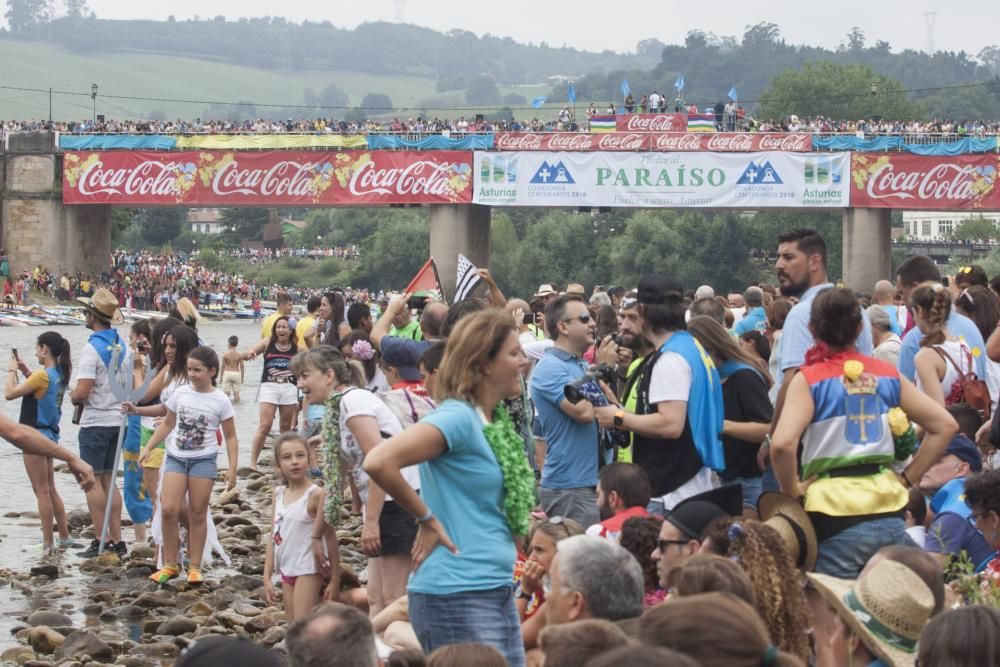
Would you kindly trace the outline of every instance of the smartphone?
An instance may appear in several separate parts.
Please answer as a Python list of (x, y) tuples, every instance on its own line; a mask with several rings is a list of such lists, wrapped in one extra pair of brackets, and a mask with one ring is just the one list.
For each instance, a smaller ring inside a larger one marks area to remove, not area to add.
[(13, 358), (19, 360), (19, 356), (18, 353), (17, 348), (12, 348), (11, 350)]
[(422, 310), (425, 306), (428, 300), (429, 302), (429, 297), (425, 296), (411, 296), (407, 302), (407, 308), (414, 310)]
[(535, 317), (534, 313), (528, 312), (523, 315), (523, 324), (533, 324), (535, 320)]

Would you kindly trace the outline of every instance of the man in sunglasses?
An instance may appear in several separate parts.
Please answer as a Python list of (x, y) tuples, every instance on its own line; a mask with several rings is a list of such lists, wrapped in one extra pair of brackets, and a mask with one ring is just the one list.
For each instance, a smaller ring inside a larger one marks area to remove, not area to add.
[(566, 398), (563, 387), (587, 373), (587, 365), (581, 357), (594, 342), (595, 325), (581, 294), (564, 294), (550, 302), (545, 311), (545, 324), (553, 343), (536, 366), (531, 377), (530, 392), (537, 411), (541, 434), (546, 442), (546, 452), (541, 481), (540, 496), (542, 506), (549, 516), (557, 515), (571, 518), (585, 526), (599, 522), (596, 491), (598, 462), (598, 434), (593, 405), (585, 399), (574, 404)]

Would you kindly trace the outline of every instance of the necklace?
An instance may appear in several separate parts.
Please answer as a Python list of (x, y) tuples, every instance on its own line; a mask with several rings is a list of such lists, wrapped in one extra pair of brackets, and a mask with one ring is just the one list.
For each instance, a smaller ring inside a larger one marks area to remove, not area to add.
[(337, 526), (340, 521), (343, 501), (341, 492), (340, 477), (340, 446), (341, 442), (340, 421), (340, 400), (346, 391), (335, 390), (326, 401), (326, 410), (323, 417), (321, 432), (324, 450), (323, 478), (327, 493), (324, 509), (325, 519), (330, 526)]
[(505, 491), (504, 508), (507, 523), (512, 533), (518, 536), (526, 535), (530, 526), (530, 514), (535, 504), (534, 483), (534, 475), (525, 455), (523, 440), (517, 432), (503, 403), (498, 403), (494, 410), (492, 423), (484, 425), (484, 435), (502, 471)]

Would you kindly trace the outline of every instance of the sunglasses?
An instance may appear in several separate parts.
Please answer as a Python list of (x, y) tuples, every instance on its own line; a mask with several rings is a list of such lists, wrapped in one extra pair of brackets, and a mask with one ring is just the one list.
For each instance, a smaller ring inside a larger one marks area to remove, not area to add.
[(986, 511), (977, 513), (970, 514), (967, 518), (968, 522), (971, 526), (976, 527), (976, 525), (978, 518), (983, 517), (991, 513), (991, 509)]
[(553, 516), (545, 519), (544, 523), (559, 526), (566, 532), (567, 537), (570, 536), (569, 526), (566, 524), (563, 516)]
[(668, 546), (673, 545), (686, 545), (691, 540), (661, 540), (663, 539), (657, 541), (657, 547), (661, 553), (665, 552)]
[(571, 321), (576, 320), (583, 324), (588, 324), (592, 319), (590, 315), (585, 313), (576, 317), (572, 317), (561, 320), (563, 322), (567, 322)]

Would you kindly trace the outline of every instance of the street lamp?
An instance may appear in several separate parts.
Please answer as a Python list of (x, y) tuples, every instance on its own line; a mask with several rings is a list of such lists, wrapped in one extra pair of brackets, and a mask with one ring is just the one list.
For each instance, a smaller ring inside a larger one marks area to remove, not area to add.
[(94, 82), (91, 87), (91, 94), (93, 106), (93, 121), (96, 125), (96, 99), (98, 92), (98, 85)]
[(878, 89), (878, 82), (876, 81), (872, 81), (870, 85), (870, 92), (873, 97), (877, 95)]

